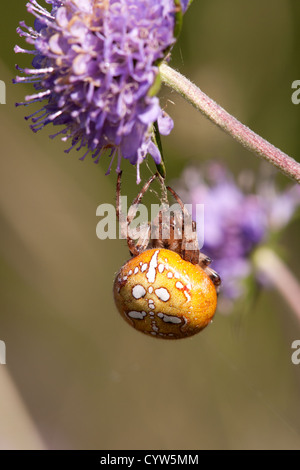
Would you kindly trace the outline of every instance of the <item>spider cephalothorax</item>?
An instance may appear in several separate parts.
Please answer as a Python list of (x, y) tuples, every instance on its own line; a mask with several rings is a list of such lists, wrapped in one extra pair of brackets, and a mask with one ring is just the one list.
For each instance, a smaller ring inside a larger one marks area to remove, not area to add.
[[(159, 175), (152, 176), (144, 186), (133, 202), (125, 219), (121, 212), (120, 201), (121, 173), (119, 174), (117, 184), (117, 217), (126, 229), (128, 247), (133, 258), (124, 265), (116, 276), (114, 287), (114, 295), (116, 304), (122, 316), (133, 326), (144, 333), (157, 337), (173, 339), (190, 336), (200, 331), (210, 322), (216, 310), (217, 298), (217, 292), (221, 281), (217, 273), (207, 266), (212, 261), (199, 250), (196, 228), (196, 224), (187, 213), (183, 203), (174, 190), (169, 187), (165, 188), (164, 182)], [(143, 196), (154, 179), (159, 179), (163, 192), (163, 202), (162, 206), (153, 222), (146, 224), (140, 228), (137, 240), (131, 234), (129, 228), (136, 215), (138, 208)], [(172, 194), (178, 205), (178, 209), (170, 213), (166, 195), (168, 191)]]

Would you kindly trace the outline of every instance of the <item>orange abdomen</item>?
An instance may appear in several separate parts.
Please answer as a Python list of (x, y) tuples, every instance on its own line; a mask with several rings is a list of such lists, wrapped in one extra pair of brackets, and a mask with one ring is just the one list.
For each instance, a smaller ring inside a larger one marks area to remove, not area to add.
[(195, 335), (210, 323), (215, 312), (217, 304), (217, 294), (213, 282), (201, 267), (184, 260), (175, 252), (165, 249), (150, 249), (131, 259), (122, 267), (116, 277), (114, 284), (114, 298), (118, 309), (122, 316), (131, 326), (144, 333), (158, 338), (177, 339)]

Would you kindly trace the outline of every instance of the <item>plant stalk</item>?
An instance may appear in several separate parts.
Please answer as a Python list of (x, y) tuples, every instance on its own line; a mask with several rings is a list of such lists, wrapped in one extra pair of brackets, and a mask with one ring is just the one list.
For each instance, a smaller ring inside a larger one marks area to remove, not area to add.
[(194, 84), (181, 74), (164, 63), (160, 65), (160, 74), (163, 83), (174, 90), (189, 102), (199, 111), (228, 134), (249, 150), (255, 153), (276, 167), (283, 173), (298, 183), (300, 183), (300, 164), (289, 156), (258, 135), (231, 115), (203, 92)]
[(280, 293), (292, 310), (300, 323), (300, 286), (298, 281), (282, 260), (274, 251), (266, 247), (261, 247), (255, 253), (253, 259), (257, 270), (263, 274)]

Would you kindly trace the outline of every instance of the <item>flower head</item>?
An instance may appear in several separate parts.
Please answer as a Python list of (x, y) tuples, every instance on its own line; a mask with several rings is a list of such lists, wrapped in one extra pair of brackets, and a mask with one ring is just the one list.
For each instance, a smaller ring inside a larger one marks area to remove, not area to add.
[[(137, 165), (139, 181), (139, 165), (149, 152), (157, 163), (161, 162), (160, 152), (151, 139), (151, 129), (154, 122), (165, 116), (160, 107), (158, 98), (151, 93), (151, 89), (158, 75), (158, 61), (164, 58), (166, 51), (174, 42), (174, 32), (176, 10), (174, 0), (59, 0), (45, 0), (52, 7), (51, 12), (39, 5), (36, 0), (29, 0), (26, 9), (36, 17), (33, 29), (22, 22), (17, 30), (20, 36), (25, 37), (27, 42), (33, 46), (33, 50), (26, 50), (16, 46), (14, 51), (33, 54), (32, 68), (23, 69), (16, 67), (27, 76), (16, 77), (15, 82), (33, 83), (36, 93), (25, 98), (25, 103), (46, 102), (39, 111), (28, 117), (32, 119), (31, 129), (36, 132), (48, 124), (63, 125), (63, 129), (52, 136), (61, 135), (63, 140), (70, 140), (71, 144), (66, 153), (75, 147), (79, 150), (85, 147), (87, 150), (82, 159), (91, 151), (93, 160), (97, 163), (103, 150), (111, 149), (111, 163), (117, 155), (119, 171), (122, 157), (128, 159), (133, 165)], [(169, 118), (165, 118), (162, 133), (167, 134), (171, 131), (174, 122)]]
[(211, 164), (202, 172), (195, 168), (186, 168), (179, 183), (179, 190), (184, 200), (196, 204), (204, 204), (205, 216), (203, 252), (213, 259), (212, 267), (219, 273), (222, 279), (222, 293), (226, 298), (235, 299), (242, 295), (245, 289), (244, 281), (252, 272), (251, 255), (259, 244), (267, 241), (271, 234), (284, 228), (291, 219), (296, 209), (300, 204), (300, 186), (293, 186), (281, 191), (277, 189), (273, 179), (263, 178), (255, 189), (249, 187), (249, 182), (254, 179), (252, 173), (240, 174), (239, 185), (235, 180), (232, 174), (219, 164)]

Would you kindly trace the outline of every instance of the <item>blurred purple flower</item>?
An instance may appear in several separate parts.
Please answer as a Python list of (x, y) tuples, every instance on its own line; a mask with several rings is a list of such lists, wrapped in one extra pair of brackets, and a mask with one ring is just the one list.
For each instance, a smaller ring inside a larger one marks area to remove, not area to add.
[(181, 0), (182, 10), (184, 12), (187, 10), (189, 2), (191, 1), (189, 0)]
[[(79, 150), (86, 146), (87, 152), (81, 157), (82, 161), (90, 150), (96, 164), (104, 150), (111, 149), (111, 161), (108, 174), (115, 156), (118, 160), (117, 171), (119, 171), (122, 157), (129, 160), (131, 164), (137, 165), (137, 178), (139, 182), (139, 166), (149, 152), (157, 164), (161, 162), (160, 152), (151, 139), (152, 124), (163, 116), (158, 99), (149, 92), (158, 74), (158, 61), (164, 58), (167, 49), (174, 43), (175, 7), (174, 0), (46, 0), (52, 7), (51, 12), (40, 6), (36, 0), (29, 0), (26, 9), (36, 17), (34, 27), (27, 26), (23, 20), (17, 30), (21, 37), (25, 37), (27, 42), (33, 46), (33, 50), (25, 50), (16, 45), (15, 52), (33, 54), (32, 68), (16, 68), (27, 76), (15, 78), (15, 83), (33, 83), (37, 93), (25, 97), (25, 105), (46, 100), (46, 104), (39, 110), (25, 119), (32, 119), (31, 129), (36, 132), (48, 124), (63, 125), (63, 129), (53, 136), (62, 135), (62, 140), (71, 140), (69, 151), (75, 147)], [(168, 134), (173, 126), (172, 119), (164, 120), (163, 133)]]
[(250, 173), (240, 175), (240, 184), (236, 183), (233, 177), (222, 165), (215, 163), (210, 165), (202, 172), (196, 168), (187, 168), (184, 172), (177, 188), (184, 201), (194, 204), (204, 204), (205, 215), (204, 236), (205, 234), (203, 252), (213, 259), (212, 267), (219, 273), (222, 279), (221, 294), (230, 299), (234, 299), (242, 295), (245, 290), (245, 280), (252, 272), (251, 254), (257, 245), (268, 240), (271, 234), (285, 227), (292, 217), (296, 209), (300, 204), (300, 186), (294, 186), (279, 192), (272, 178), (263, 178), (255, 190), (245, 190), (243, 182), (250, 183), (254, 176)]

